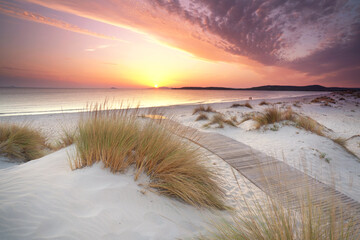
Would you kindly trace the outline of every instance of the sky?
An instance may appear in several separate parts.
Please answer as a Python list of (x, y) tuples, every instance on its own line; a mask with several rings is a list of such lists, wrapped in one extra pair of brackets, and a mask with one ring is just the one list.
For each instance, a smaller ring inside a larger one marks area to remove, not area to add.
[(296, 85), (301, 86), (318, 84), (329, 87), (360, 87), (360, 0), (354, 0), (217, 0), (14, 0), (10, 1), (0, 0), (0, 86), (35, 87), (116, 87), (125, 88), (198, 86), (233, 87), (237, 88), (267, 85)]

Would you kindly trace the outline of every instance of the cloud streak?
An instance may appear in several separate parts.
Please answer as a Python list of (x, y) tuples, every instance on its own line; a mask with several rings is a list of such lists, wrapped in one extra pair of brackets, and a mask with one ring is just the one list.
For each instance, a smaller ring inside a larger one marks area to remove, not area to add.
[(108, 48), (112, 46), (113, 45), (100, 45), (94, 48), (89, 48), (85, 49), (85, 51), (92, 52), (96, 51), (96, 50)]
[(90, 36), (104, 39), (120, 41), (121, 42), (126, 42), (127, 44), (127, 41), (111, 36), (106, 35), (94, 32), (91, 31), (63, 21), (47, 17), (28, 11), (12, 6), (6, 5), (2, 3), (0, 3), (0, 13), (5, 14), (9, 16), (14, 17), (25, 20), (39, 23), (48, 25), (62, 29), (81, 34), (89, 35)]

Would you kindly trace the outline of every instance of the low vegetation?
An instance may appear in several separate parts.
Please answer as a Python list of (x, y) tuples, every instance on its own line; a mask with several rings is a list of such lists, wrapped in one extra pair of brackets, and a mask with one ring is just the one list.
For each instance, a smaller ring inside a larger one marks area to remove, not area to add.
[(208, 235), (204, 236), (198, 237), (199, 240), (234, 240), (232, 239), (247, 240), (259, 239), (266, 240), (274, 239), (281, 240), (341, 240), (355, 240), (359, 239), (360, 235), (359, 227), (352, 218), (345, 220), (339, 212), (338, 206), (333, 202), (329, 201), (330, 209), (325, 210), (320, 207), (313, 204), (310, 196), (302, 201), (301, 209), (297, 212), (283, 206), (272, 199), (268, 198), (264, 201), (257, 200), (252, 204), (246, 199), (243, 200), (250, 211), (238, 214), (233, 217), (233, 221), (225, 221), (213, 224), (214, 228)]
[(324, 136), (323, 129), (324, 131), (324, 127), (318, 123), (318, 122), (311, 118), (306, 116), (304, 116), (298, 115), (296, 121), (296, 125), (300, 128), (302, 128), (306, 130), (314, 133), (320, 136)]
[(236, 116), (233, 116), (229, 119), (235, 124), (239, 124)]
[[(197, 240), (253, 240), (257, 239), (266, 240), (340, 240), (356, 240), (360, 238), (360, 229), (358, 218), (355, 213), (346, 207), (342, 200), (335, 195), (330, 195), (316, 191), (316, 189), (309, 186), (303, 186), (302, 190), (295, 191), (291, 191), (291, 198), (287, 200), (284, 196), (277, 199), (267, 195), (263, 198), (249, 198), (249, 196), (245, 196), (237, 202), (240, 205), (229, 220), (218, 221), (211, 224), (213, 228), (205, 235), (198, 236)], [(273, 168), (273, 173), (269, 179), (264, 175), (260, 166), (259, 173), (261, 178), (271, 184), (270, 180), (283, 183), (272, 190), (278, 191), (282, 194), (287, 189), (293, 189), (290, 182), (282, 181), (282, 174), (280, 174), (281, 169)], [(307, 176), (297, 181), (307, 182)], [(279, 179), (274, 180), (277, 176)], [(239, 188), (241, 186), (238, 181)], [(273, 196), (277, 196), (275, 192)]]
[(236, 103), (231, 105), (231, 108), (242, 107), (246, 107), (250, 109), (252, 109), (253, 108), (251, 104), (248, 102), (244, 103), (246, 104), (238, 104)]
[(254, 112), (250, 112), (248, 113), (244, 113), (242, 114), (242, 118), (240, 122), (237, 123), (241, 124), (246, 121), (251, 120), (255, 117), (256, 113)]
[(263, 113), (259, 113), (252, 115), (251, 119), (256, 122), (256, 128), (270, 124), (272, 124), (287, 120), (292, 122), (296, 124), (296, 126), (303, 129), (314, 133), (320, 136), (324, 136), (324, 127), (313, 119), (309, 117), (300, 115), (292, 111), (291, 107), (289, 107), (285, 110), (282, 110), (274, 105), (273, 107), (266, 108)]
[(106, 105), (94, 105), (90, 110), (80, 121), (78, 128), (79, 132), (75, 141), (77, 156), (71, 163), (73, 169), (89, 166), (97, 162), (101, 162), (114, 173), (126, 171), (131, 166), (135, 166), (135, 179), (144, 172), (150, 179), (150, 187), (157, 189), (159, 193), (182, 200), (187, 203), (197, 207), (208, 207), (220, 209), (226, 208), (223, 202), (223, 194), (220, 188), (215, 174), (203, 164), (203, 159), (198, 149), (194, 149), (190, 143), (176, 136), (181, 130), (170, 125), (168, 120), (144, 119), (137, 118), (137, 110), (128, 109), (112, 111), (107, 111)]
[(293, 106), (299, 108), (301, 108), (300, 102), (298, 101), (297, 101), (293, 103)]
[(286, 120), (294, 121), (294, 114), (291, 108), (288, 108), (288, 109), (284, 111), (275, 106), (274, 106), (264, 110), (264, 112), (253, 115), (252, 119), (256, 122), (256, 128), (260, 128), (262, 126), (279, 122)]
[(318, 97), (312, 100), (311, 103), (319, 103), (328, 104), (330, 103), (335, 104), (336, 102), (333, 98), (326, 96), (320, 96), (322, 97)]
[(269, 105), (271, 104), (265, 101), (262, 101), (258, 104), (261, 106), (265, 105)]
[(21, 125), (18, 125), (6, 123), (0, 123), (0, 154), (5, 156), (11, 158), (19, 159), (23, 161), (27, 161), (39, 158), (44, 155), (44, 150), (48, 148), (45, 137), (38, 131), (25, 124)]
[[(324, 134), (325, 127), (310, 117), (301, 115), (296, 113), (289, 107), (285, 110), (280, 109), (275, 106), (269, 108), (265, 109), (263, 113), (251, 113), (245, 115), (240, 123), (251, 119), (256, 122), (256, 128), (258, 129), (263, 126), (280, 122), (285, 120), (290, 121), (294, 123), (296, 127), (309, 131), (318, 135), (326, 137), (330, 139), (340, 146), (350, 154), (357, 158), (359, 157), (350, 150), (346, 147), (346, 143), (347, 139), (341, 138), (332, 138)], [(273, 131), (278, 131), (279, 127), (274, 125), (269, 129)]]
[(331, 139), (337, 144), (343, 147), (346, 147), (346, 139), (341, 137), (339, 137)]
[(209, 119), (207, 115), (203, 113), (200, 113), (198, 117), (197, 117), (195, 121), (208, 120)]
[(200, 105), (200, 106), (194, 109), (193, 111), (193, 115), (200, 112), (210, 112), (214, 113), (216, 112), (211, 106), (207, 106), (206, 109), (204, 106)]
[(211, 125), (217, 124), (217, 127), (220, 128), (224, 128), (225, 125), (227, 125), (231, 126), (236, 127), (236, 123), (233, 119), (234, 119), (232, 116), (232, 119), (228, 119), (227, 120), (223, 114), (217, 113), (212, 118), (210, 122), (204, 125), (205, 127), (209, 127)]
[(76, 131), (66, 130), (68, 129), (63, 129), (62, 131), (62, 135), (60, 136), (60, 140), (58, 140), (58, 141), (54, 147), (52, 147), (53, 150), (57, 150), (63, 148), (64, 148), (73, 144), (75, 140), (76, 136)]
[(354, 135), (354, 136), (348, 139), (340, 137), (335, 138), (331, 138), (331, 140), (335, 143), (339, 145), (346, 151), (350, 154), (355, 157), (359, 160), (360, 160), (358, 156), (348, 148), (346, 144), (348, 140), (354, 137), (358, 136), (359, 135)]

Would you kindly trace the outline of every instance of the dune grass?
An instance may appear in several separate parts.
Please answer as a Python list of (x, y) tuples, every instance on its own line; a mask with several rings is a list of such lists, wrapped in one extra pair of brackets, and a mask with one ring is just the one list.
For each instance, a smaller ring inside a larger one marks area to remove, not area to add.
[(263, 113), (259, 113), (252, 116), (252, 118), (256, 123), (256, 128), (258, 129), (262, 126), (279, 122), (287, 120), (295, 123), (297, 127), (304, 129), (304, 130), (312, 132), (320, 136), (324, 136), (324, 126), (323, 126), (311, 118), (306, 116), (300, 115), (296, 113), (289, 107), (285, 110), (282, 110), (275, 106), (265, 109)]
[(204, 106), (200, 105), (200, 106), (194, 109), (193, 111), (193, 115), (200, 112), (209, 112), (216, 113), (216, 112), (211, 106), (207, 106), (206, 109)]
[(225, 125), (234, 126), (232, 127), (237, 127), (233, 117), (230, 119), (226, 119), (224, 115), (219, 113), (216, 113), (212, 118), (210, 122), (204, 125), (205, 127), (209, 127), (211, 125), (217, 124), (217, 127), (220, 128), (224, 128)]
[(230, 120), (236, 125), (237, 124), (239, 124), (237, 117), (238, 116), (231, 116)]
[[(349, 209), (345, 209), (345, 205), (339, 205), (340, 199), (335, 195), (329, 196), (325, 193), (319, 194), (316, 189), (305, 185), (302, 190), (292, 192), (291, 198), (286, 200), (289, 204), (282, 204), (274, 198), (268, 195), (263, 198), (250, 198), (244, 195), (238, 203), (241, 206), (231, 215), (231, 219), (211, 222), (212, 229), (205, 235), (197, 236), (196, 239), (201, 240), (260, 240), (345, 240), (356, 240), (360, 238), (360, 226), (356, 219), (357, 216)], [(260, 166), (259, 173), (266, 182), (271, 185), (274, 177), (279, 177), (277, 181), (281, 182), (277, 189), (281, 192), (286, 189), (292, 189), (291, 184), (285, 181), (281, 181), (280, 169), (274, 168), (272, 177), (268, 179), (263, 173)], [(297, 207), (292, 209), (295, 200)], [(239, 182), (237, 182), (239, 189), (241, 189)], [(305, 179), (299, 181), (307, 182), (305, 177)], [(270, 183), (269, 179), (273, 179)]]
[(333, 98), (326, 96), (320, 96), (322, 97), (313, 98), (315, 99), (311, 100), (311, 103), (323, 103), (330, 104), (328, 103), (336, 104), (336, 102)]
[(250, 109), (252, 109), (253, 108), (251, 104), (248, 102), (244, 103), (246, 104), (236, 104), (238, 103), (233, 104), (230, 106), (231, 108), (242, 107), (246, 107)]
[(314, 133), (320, 136), (324, 136), (323, 129), (324, 131), (324, 127), (317, 122), (313, 119), (309, 117), (299, 115), (296, 119), (296, 123), (298, 127)]
[(200, 113), (198, 117), (197, 117), (195, 121), (208, 120), (209, 119), (207, 115), (204, 113)]
[(64, 148), (73, 144), (75, 140), (76, 136), (76, 131), (72, 130), (69, 130), (64, 128), (63, 130), (62, 128), (62, 133), (59, 140), (57, 141), (55, 145), (50, 148), (53, 150), (58, 150), (62, 148)]
[(261, 113), (254, 115), (252, 119), (256, 122), (256, 128), (260, 128), (262, 126), (279, 122), (286, 120), (293, 121), (294, 119), (294, 114), (291, 108), (288, 108), (284, 111), (275, 106), (274, 106), (266, 109), (265, 109), (263, 113)]
[(311, 198), (304, 199), (300, 210), (296, 212), (288, 208), (283, 206), (274, 200), (268, 197), (263, 201), (258, 200), (251, 205), (246, 202), (249, 212), (245, 213), (235, 214), (232, 221), (225, 221), (213, 224), (214, 228), (208, 235), (199, 237), (197, 239), (206, 240), (232, 240), (236, 239), (241, 240), (271, 240), (275, 239), (280, 240), (356, 240), (360, 238), (360, 232), (359, 227), (352, 218), (346, 220), (336, 214), (337, 207), (336, 204), (329, 202), (330, 206), (330, 210), (325, 210), (311, 203)]
[(261, 106), (265, 105), (269, 105), (271, 104), (265, 101), (262, 101), (258, 104)]
[(178, 199), (197, 207), (207, 207), (221, 209), (227, 208), (223, 201), (223, 194), (220, 188), (215, 174), (204, 165), (203, 158), (197, 149), (193, 148), (189, 143), (176, 136), (183, 130), (173, 127), (165, 120), (148, 119), (140, 121), (137, 117), (137, 110), (128, 109), (112, 111), (107, 111), (106, 105), (94, 105), (87, 114), (79, 123), (79, 134), (75, 141), (77, 152), (77, 156), (71, 163), (73, 169), (85, 167), (101, 161), (112, 173), (123, 172), (132, 165), (136, 168), (135, 181), (142, 172), (150, 177), (150, 187), (157, 189), (159, 193)]
[(339, 145), (347, 152), (359, 160), (360, 160), (358, 156), (348, 148), (346, 142), (347, 144), (347, 140), (352, 139), (350, 138), (348, 139), (340, 137), (336, 137), (338, 138), (331, 138), (331, 140), (335, 143)]
[(338, 138), (333, 138), (332, 140), (339, 145), (343, 147), (346, 147), (346, 142), (347, 140), (346, 139), (341, 137), (336, 137)]
[(27, 124), (18, 125), (6, 123), (0, 123), (0, 154), (6, 155), (6, 157), (19, 159), (23, 161), (27, 161), (39, 158), (44, 155), (44, 150), (48, 147), (46, 142), (46, 138), (38, 131), (32, 128)]

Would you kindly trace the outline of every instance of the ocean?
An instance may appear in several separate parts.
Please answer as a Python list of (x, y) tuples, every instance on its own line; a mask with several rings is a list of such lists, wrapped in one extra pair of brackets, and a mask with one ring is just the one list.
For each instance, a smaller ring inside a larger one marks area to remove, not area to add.
[(218, 102), (229, 102), (241, 100), (247, 100), (250, 96), (253, 99), (262, 99), (281, 98), (303, 96), (319, 94), (319, 92), (281, 91), (255, 91), (209, 90), (183, 90), (161, 89), (57, 89), (35, 88), (0, 88), (0, 116), (28, 115), (62, 113), (79, 112), (84, 111), (87, 104), (102, 103), (107, 100), (113, 104), (111, 104), (114, 108), (122, 102), (129, 103), (133, 105), (139, 104), (142, 107), (148, 107), (165, 106), (185, 104), (202, 104)]

